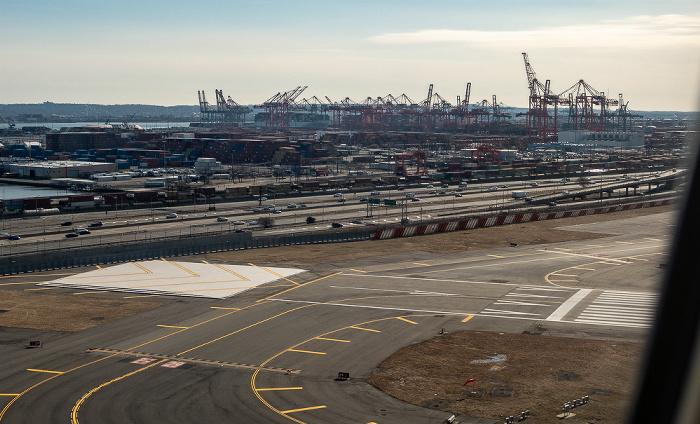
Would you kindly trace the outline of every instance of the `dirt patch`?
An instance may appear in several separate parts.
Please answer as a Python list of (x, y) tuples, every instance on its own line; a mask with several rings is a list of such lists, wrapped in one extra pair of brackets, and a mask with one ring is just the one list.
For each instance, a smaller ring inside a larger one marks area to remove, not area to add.
[(3, 290), (0, 299), (0, 308), (7, 311), (0, 315), (0, 326), (72, 332), (78, 331), (104, 323), (114, 321), (164, 305), (162, 302), (134, 301), (122, 301), (116, 302), (112, 299), (67, 295), (59, 295)]
[[(560, 422), (555, 416), (560, 413), (563, 403), (588, 395), (590, 400), (588, 404), (575, 408), (576, 422), (624, 422), (623, 415), (634, 384), (634, 375), (639, 365), (643, 347), (640, 343), (604, 340), (590, 340), (531, 335), (462, 331), (441, 336), (401, 349), (381, 363), (368, 382), (389, 395), (413, 404), (441, 410), (451, 413), (502, 420), (511, 415), (517, 416), (522, 411), (529, 410), (531, 419), (539, 423)], [(464, 385), (469, 378), (475, 381)]]
[(257, 263), (285, 265), (308, 266), (349, 261), (363, 258), (383, 256), (396, 253), (421, 251), (435, 253), (446, 253), (506, 247), (513, 243), (520, 245), (528, 245), (554, 243), (600, 238), (608, 236), (604, 234), (560, 230), (555, 228), (563, 226), (624, 219), (672, 211), (675, 207), (671, 206), (638, 209), (620, 212), (562, 219), (539, 221), (520, 224), (422, 236), (392, 239), (388, 240), (316, 245), (287, 246), (275, 248), (246, 250), (214, 253), (207, 255), (208, 259), (214, 261), (242, 263)]

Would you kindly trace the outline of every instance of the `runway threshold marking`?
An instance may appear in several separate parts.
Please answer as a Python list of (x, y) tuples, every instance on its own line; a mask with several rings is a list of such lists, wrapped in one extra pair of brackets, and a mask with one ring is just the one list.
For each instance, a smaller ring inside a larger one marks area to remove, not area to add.
[(320, 355), (326, 355), (326, 353), (324, 352), (312, 351), (293, 349), (289, 349), (286, 351), (291, 352), (306, 353)]
[(460, 322), (464, 323), (468, 322), (470, 320), (474, 317), (474, 315), (470, 315), (466, 317)]
[(317, 340), (333, 341), (336, 342), (350, 343), (350, 341), (348, 340), (337, 339), (321, 337), (316, 337)]
[(335, 272), (337, 273), (330, 274), (325, 276), (302, 284), (299, 284), (296, 286), (273, 295), (265, 297), (265, 298), (257, 300), (256, 302), (261, 302), (272, 298), (296, 289), (321, 280), (332, 277), (336, 275), (341, 274), (341, 272)]
[(407, 319), (403, 317), (396, 317), (396, 319), (412, 324), (417, 325), (417, 323), (411, 320)]
[(563, 303), (553, 312), (545, 319), (548, 321), (561, 321), (567, 313), (568, 313), (581, 301), (593, 291), (592, 289), (581, 289), (573, 295)]
[(71, 411), (71, 424), (79, 424), (78, 416), (78, 412), (81, 406), (85, 401), (88, 398), (93, 394), (102, 388), (114, 382), (121, 380), (130, 376), (138, 373), (155, 366), (165, 363), (169, 359), (163, 359), (163, 360), (147, 365), (136, 370), (113, 379), (102, 384), (94, 388), (81, 397), (76, 403)]
[(294, 284), (298, 286), (300, 285), (300, 284), (282, 275), (275, 272), (264, 267), (249, 263), (249, 265), (259, 268), (281, 278)]
[(57, 371), (38, 369), (32, 369), (30, 368), (26, 370), (28, 371), (35, 372), (47, 373), (56, 374), (63, 374), (66, 372), (61, 371)]
[(316, 406), (303, 408), (293, 409), (292, 410), (280, 411), (282, 414), (286, 414), (295, 412), (299, 412), (311, 410), (326, 408), (326, 406), (324, 405), (319, 405), (321, 406)]

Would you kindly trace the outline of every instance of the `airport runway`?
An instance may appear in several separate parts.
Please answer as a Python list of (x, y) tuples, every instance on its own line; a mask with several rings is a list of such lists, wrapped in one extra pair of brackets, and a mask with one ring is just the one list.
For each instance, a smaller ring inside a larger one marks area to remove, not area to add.
[[(384, 395), (365, 383), (375, 366), (400, 347), (436, 336), (440, 331), (475, 330), (511, 332), (537, 331), (579, 337), (603, 337), (638, 340), (645, 336), (650, 327), (675, 214), (665, 213), (626, 220), (566, 228), (572, 230), (620, 233), (624, 235), (585, 241), (437, 255), (422, 252), (360, 260), (308, 270), (274, 271), (283, 277), (224, 298), (177, 298), (161, 285), (162, 292), (143, 295), (172, 297), (173, 302), (140, 315), (56, 338), (41, 349), (25, 349), (15, 346), (0, 346), (4, 362), (0, 375), (0, 423), (54, 422), (109, 423), (239, 422), (252, 423), (440, 423), (450, 414), (412, 406)], [(157, 273), (171, 272), (177, 267), (141, 263), (129, 266)], [(204, 268), (201, 259), (190, 263), (179, 259), (177, 265), (199, 274)], [(239, 268), (227, 268), (246, 278), (256, 278)], [(336, 381), (339, 371), (350, 373), (350, 380)], [(236, 276), (231, 284), (241, 284)], [(61, 291), (67, 287), (46, 288)]]

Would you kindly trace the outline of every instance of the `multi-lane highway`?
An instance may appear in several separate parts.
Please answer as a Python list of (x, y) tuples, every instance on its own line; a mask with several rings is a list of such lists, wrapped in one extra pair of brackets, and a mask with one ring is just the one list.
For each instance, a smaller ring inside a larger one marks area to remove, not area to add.
[[(596, 231), (615, 235), (595, 240), (437, 255), (418, 252), (351, 261), (309, 269), (224, 299), (180, 299), (155, 310), (77, 333), (56, 335), (39, 350), (16, 345), (0, 345), (3, 363), (0, 373), (0, 423), (50, 422), (113, 423), (232, 422), (261, 423), (439, 423), (450, 414), (405, 404), (379, 392), (364, 382), (377, 364), (400, 347), (435, 336), (442, 329), (518, 332), (545, 327), (551, 335), (640, 339), (649, 331), (674, 218), (673, 212), (619, 221), (571, 226), (567, 230)], [(52, 276), (12, 277), (12, 288), (32, 287), (36, 281)], [(201, 258), (191, 257), (191, 266), (179, 261), (182, 273), (196, 274)], [(63, 287), (49, 290), (59, 293), (82, 292), (77, 288)], [(149, 279), (160, 270), (142, 263)], [(336, 381), (338, 372), (350, 373), (349, 381)], [(105, 293), (117, 300), (125, 294)], [(176, 300), (176, 296), (161, 294), (162, 298)]]
[[(419, 187), (356, 191), (345, 191), (279, 199), (254, 200), (218, 204), (215, 211), (208, 211), (201, 205), (139, 209), (107, 209), (91, 212), (3, 219), (1, 232), (6, 235), (0, 239), (0, 256), (25, 252), (138, 241), (159, 238), (241, 230), (272, 234), (326, 230), (335, 222), (348, 226), (364, 227), (399, 222), (404, 218), (414, 222), (424, 222), (432, 219), (449, 218), (469, 213), (522, 209), (547, 209), (552, 206), (536, 200), (542, 199), (548, 203), (555, 200), (562, 206), (587, 207), (598, 204), (599, 200), (590, 195), (588, 200), (571, 199), (571, 195), (598, 189), (612, 192), (613, 202), (625, 193), (625, 186), (643, 184), (671, 177), (678, 172), (668, 171), (657, 175), (648, 173), (632, 174), (625, 177), (601, 175), (597, 180), (583, 187), (577, 179), (556, 179), (507, 183), (474, 184), (464, 187), (425, 184)], [(274, 218), (274, 227), (265, 229), (255, 224), (262, 217)], [(66, 234), (73, 233), (75, 228), (86, 228), (92, 233), (66, 239)], [(524, 191), (533, 202), (512, 198), (513, 191)], [(398, 206), (384, 206), (384, 200), (397, 200)], [(317, 220), (313, 225), (307, 225), (306, 220), (310, 215)], [(369, 204), (369, 198), (379, 199), (380, 204)], [(21, 236), (19, 240), (8, 240), (9, 235)], [(88, 227), (98, 221), (104, 224), (98, 227)], [(67, 221), (72, 224), (65, 226), (59, 225)]]

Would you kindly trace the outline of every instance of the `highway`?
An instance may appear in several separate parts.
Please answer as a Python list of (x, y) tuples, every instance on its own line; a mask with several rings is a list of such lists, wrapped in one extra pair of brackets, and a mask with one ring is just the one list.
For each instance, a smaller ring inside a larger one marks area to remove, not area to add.
[[(117, 208), (78, 213), (2, 219), (2, 231), (5, 235), (0, 241), (0, 256), (54, 249), (131, 242), (160, 238), (189, 236), (238, 230), (253, 231), (257, 234), (286, 234), (330, 229), (333, 222), (361, 228), (396, 223), (402, 221), (401, 204), (405, 204), (405, 217), (415, 223), (464, 215), (468, 213), (491, 213), (495, 210), (548, 210), (552, 201), (564, 207), (591, 207), (600, 203), (594, 192), (602, 190), (612, 192), (605, 202), (615, 202), (625, 195), (625, 187), (644, 184), (678, 175), (677, 171), (667, 171), (656, 175), (648, 173), (630, 174), (625, 178), (601, 173), (599, 179), (584, 187), (575, 178), (563, 183), (561, 179), (539, 180), (534, 187), (532, 182), (473, 184), (464, 189), (453, 186), (443, 187), (439, 185), (405, 189), (379, 189), (379, 195), (370, 194), (374, 189), (352, 192), (348, 190), (310, 196), (300, 196), (262, 201), (253, 200), (218, 204), (215, 211), (209, 211), (202, 205), (132, 209), (121, 210)], [(274, 218), (274, 227), (265, 229), (258, 225), (249, 225), (262, 217)], [(89, 229), (91, 234), (67, 239), (65, 235), (80, 227)], [(530, 203), (512, 197), (512, 191), (524, 191), (534, 200)], [(589, 193), (588, 200), (571, 199), (579, 193)], [(396, 200), (399, 206), (384, 206), (384, 200)], [(379, 198), (380, 204), (368, 205), (368, 198)], [(306, 225), (307, 216), (313, 216), (317, 221), (312, 225)], [(8, 235), (19, 235), (21, 240), (8, 240)], [(99, 227), (88, 227), (97, 220), (104, 224)], [(254, 212), (262, 206), (268, 206), (268, 211)], [(177, 218), (167, 219), (167, 214), (177, 213)], [(71, 225), (63, 227), (60, 223), (70, 221)], [(226, 218), (226, 222), (217, 222), (218, 217)], [(408, 193), (416, 194), (413, 198), (407, 198)], [(298, 207), (289, 208), (293, 204)]]
[[(595, 231), (618, 235), (592, 240), (440, 255), (420, 252), (363, 259), (316, 267), (284, 279), (284, 287), (277, 283), (266, 284), (225, 299), (195, 299), (164, 296), (168, 304), (145, 313), (76, 333), (52, 335), (41, 350), (9, 344), (0, 345), (4, 365), (0, 371), (0, 423), (54, 422), (109, 423), (235, 422), (258, 423), (440, 423), (450, 414), (405, 404), (375, 390), (364, 382), (379, 362), (401, 347), (433, 337), (441, 331), (473, 330), (511, 332), (544, 331), (551, 335), (641, 340), (649, 330), (675, 213), (664, 213), (620, 221), (568, 226), (569, 231)], [(13, 285), (14, 290), (32, 287), (42, 274), (24, 278), (28, 286)], [(349, 372), (350, 380), (336, 382), (337, 372)], [(77, 289), (55, 288), (49, 292), (72, 293)], [(117, 301), (124, 293), (104, 293)], [(191, 267), (204, 258), (190, 257)]]

